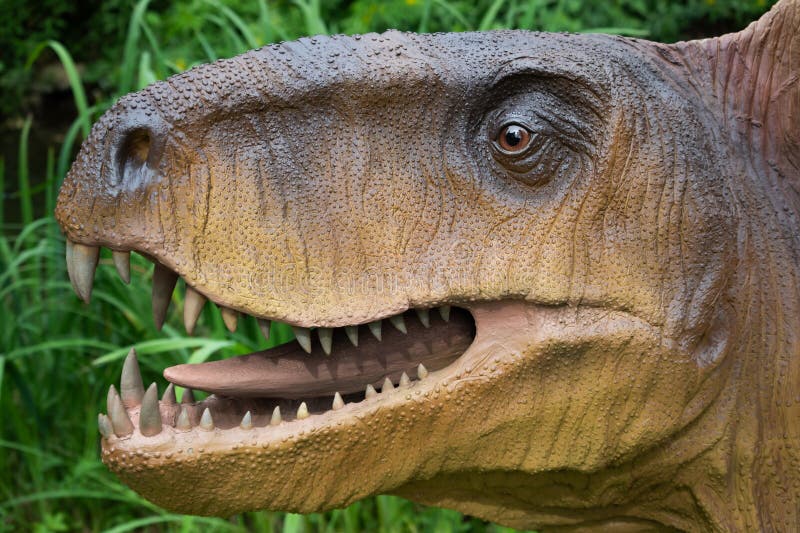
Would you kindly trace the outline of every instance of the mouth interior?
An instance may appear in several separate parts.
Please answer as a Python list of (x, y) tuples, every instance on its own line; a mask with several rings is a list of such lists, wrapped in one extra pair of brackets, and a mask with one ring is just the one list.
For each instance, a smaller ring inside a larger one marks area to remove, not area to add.
[(182, 364), (165, 369), (164, 377), (173, 384), (215, 394), (203, 404), (214, 405), (216, 425), (224, 424), (222, 414), (234, 424), (247, 410), (253, 414), (255, 424), (266, 423), (269, 413), (277, 406), (285, 414), (298, 412), (298, 404), (303, 403), (310, 414), (320, 414), (336, 407), (335, 396), (340, 395), (344, 403), (361, 402), (376, 391), (407, 384), (413, 379), (422, 379), (430, 372), (447, 367), (464, 353), (475, 338), (475, 323), (470, 313), (464, 309), (452, 308), (446, 313), (418, 313), (413, 309), (384, 322), (378, 335), (368, 325), (354, 326), (357, 345), (352, 341), (354, 329), (337, 328), (331, 329), (331, 341), (327, 351), (319, 344), (312, 345), (308, 354), (296, 340), (267, 350), (228, 359), (198, 364)]
[(197, 364), (184, 364), (167, 368), (164, 372), (165, 378), (176, 385), (206, 391), (220, 396), (242, 398), (308, 399), (333, 395), (337, 392), (343, 395), (365, 391), (365, 385), (380, 386), (387, 378), (396, 385), (403, 374), (414, 375), (421, 363), (430, 372), (447, 366), (465, 352), (473, 340), (475, 328), (470, 314), (465, 310), (453, 308), (447, 321), (437, 316), (429, 316), (429, 323), (427, 327), (409, 313), (402, 315), (406, 333), (394, 327), (383, 327), (380, 340), (366, 332), (358, 335), (358, 346), (353, 345), (342, 328), (332, 329), (332, 355), (327, 355), (320, 345), (313, 346), (310, 353), (305, 353), (295, 341), (271, 349), (224, 360)]

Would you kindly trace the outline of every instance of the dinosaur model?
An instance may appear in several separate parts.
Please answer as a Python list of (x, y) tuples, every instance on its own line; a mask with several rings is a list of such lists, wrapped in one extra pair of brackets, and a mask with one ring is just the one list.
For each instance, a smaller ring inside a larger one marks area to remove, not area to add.
[[(184, 322), (190, 333), (206, 300), (216, 303), (231, 330), (243, 314), (255, 317), (266, 334), (274, 320), (293, 326), (298, 341), (237, 358), (166, 368), (167, 391), (142, 386), (135, 352), (124, 363), (120, 388), (109, 389), (107, 415), (99, 415), (103, 462), (134, 490), (168, 510), (222, 516), (254, 508), (309, 512), (340, 507), (373, 494), (390, 493), (516, 527), (579, 530), (797, 531), (800, 519), (800, 0), (784, 0), (740, 33), (669, 45), (606, 35), (572, 35), (508, 31), (420, 35), (400, 33), (305, 38), (266, 47), (187, 71), (122, 98), (94, 125), (60, 191), (56, 216), (66, 235), (68, 272), (78, 296), (89, 301), (100, 247), (109, 247), (122, 278), (129, 279), (131, 250), (153, 260), (153, 313), (160, 326), (179, 277), (185, 280)], [(177, 403), (174, 385), (190, 388)], [(196, 402), (191, 389), (214, 393)]]

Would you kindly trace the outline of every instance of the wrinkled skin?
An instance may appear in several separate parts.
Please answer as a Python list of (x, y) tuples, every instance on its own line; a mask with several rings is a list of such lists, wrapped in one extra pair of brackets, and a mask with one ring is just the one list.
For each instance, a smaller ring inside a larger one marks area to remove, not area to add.
[[(382, 35), (301, 39), (196, 68), (121, 99), (93, 128), (61, 190), (56, 217), (72, 242), (141, 252), (164, 264), (213, 301), (251, 315), (308, 327), (358, 325), (409, 309), (449, 303), (470, 310), (476, 323), (476, 340), (456, 362), (419, 382), (414, 394), (392, 396), (379, 404), (317, 416), (250, 437), (233, 430), (210, 436), (104, 439), (104, 460), (126, 483), (157, 504), (181, 512), (224, 515), (255, 508), (310, 512), (339, 507), (372, 494), (391, 493), (518, 527), (639, 530), (663, 526), (685, 530), (791, 530), (800, 528), (800, 275), (800, 176), (800, 2), (783, 2), (743, 32), (709, 40), (666, 45), (608, 36), (512, 32), (418, 35), (389, 32)], [(502, 126), (520, 122), (536, 136), (535, 147), (520, 155), (504, 153), (495, 144)]]

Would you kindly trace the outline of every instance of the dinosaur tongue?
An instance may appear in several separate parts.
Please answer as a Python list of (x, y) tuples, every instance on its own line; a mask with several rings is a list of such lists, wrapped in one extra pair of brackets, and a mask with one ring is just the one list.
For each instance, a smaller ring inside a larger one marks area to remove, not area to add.
[(268, 350), (219, 361), (196, 364), (183, 364), (164, 369), (164, 377), (177, 385), (211, 392), (221, 396), (298, 399), (362, 392), (367, 384), (378, 385), (387, 377), (396, 384), (403, 372), (415, 376), (418, 365), (422, 364), (429, 370), (438, 370), (448, 365), (466, 351), (473, 339), (475, 329), (471, 315), (466, 311), (454, 308), (447, 323), (440, 319), (431, 320), (429, 329), (417, 321), (407, 321), (407, 335), (393, 328), (384, 328), (381, 342), (366, 333), (360, 336), (359, 346), (354, 346), (348, 341), (341, 327), (334, 333), (332, 356), (327, 356), (318, 345), (308, 354), (300, 350), (296, 341)]

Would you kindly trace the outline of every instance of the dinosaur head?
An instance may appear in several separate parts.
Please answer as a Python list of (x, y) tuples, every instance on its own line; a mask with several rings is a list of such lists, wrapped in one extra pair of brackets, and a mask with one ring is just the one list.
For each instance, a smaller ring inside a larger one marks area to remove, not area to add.
[(177, 405), (169, 392), (159, 403), (153, 389), (143, 392), (134, 358), (127, 361), (120, 396), (109, 393), (109, 418), (101, 417), (104, 462), (128, 484), (154, 502), (175, 511), (221, 515), (258, 508), (311, 512), (342, 506), (373, 493), (395, 493), (515, 525), (593, 523), (609, 519), (714, 445), (724, 418), (712, 415), (735, 367), (743, 320), (734, 305), (734, 286), (742, 281), (743, 191), (750, 191), (749, 156), (742, 154), (693, 80), (678, 48), (607, 36), (545, 34), (516, 31), (416, 36), (392, 31), (379, 35), (311, 38), (264, 48), (188, 71), (120, 99), (95, 125), (62, 187), (56, 215), (69, 241), (68, 261), (75, 290), (88, 300), (99, 246), (111, 247), (124, 272), (125, 253), (134, 251), (154, 260), (154, 313), (161, 322), (178, 276), (187, 282), (185, 318), (190, 330), (205, 299), (217, 303), (232, 328), (239, 314), (292, 325), (299, 341), (235, 359), (167, 368), (164, 376), (175, 384), (215, 393), (207, 401)]

